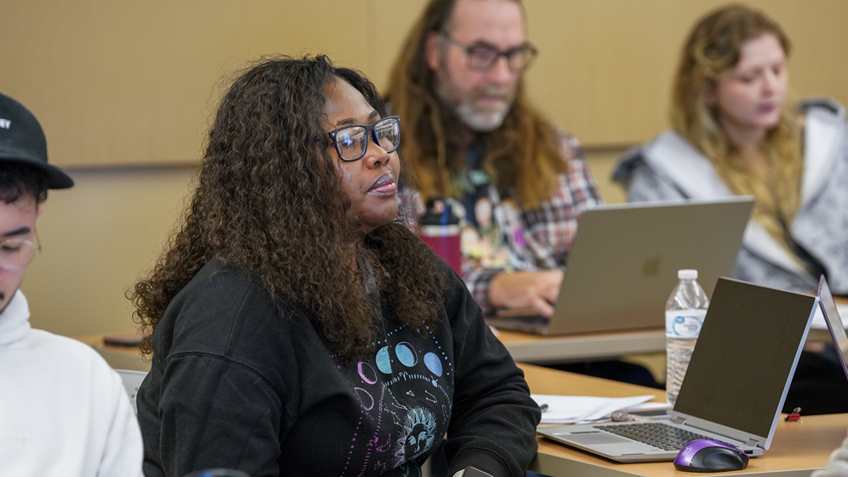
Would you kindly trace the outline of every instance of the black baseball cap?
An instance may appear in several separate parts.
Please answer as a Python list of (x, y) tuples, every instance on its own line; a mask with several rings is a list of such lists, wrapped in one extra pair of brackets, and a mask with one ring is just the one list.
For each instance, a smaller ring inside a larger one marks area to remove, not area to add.
[(65, 189), (74, 186), (74, 181), (58, 167), (48, 164), (46, 139), (42, 129), (34, 115), (26, 108), (14, 99), (0, 93), (0, 162), (16, 162), (33, 166), (47, 174), (47, 186), (51, 189)]

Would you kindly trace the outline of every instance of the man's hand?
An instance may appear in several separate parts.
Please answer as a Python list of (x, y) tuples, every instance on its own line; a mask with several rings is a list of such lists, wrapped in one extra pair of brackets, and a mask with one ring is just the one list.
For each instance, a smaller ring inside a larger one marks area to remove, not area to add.
[(546, 270), (544, 271), (531, 272), (519, 271), (510, 273), (506, 272), (499, 273), (491, 280), (489, 288), (489, 300), (494, 307), (520, 308), (534, 308), (542, 316), (549, 317), (553, 315), (554, 309), (552, 304), (556, 302), (563, 277), (563, 272), (556, 270)]

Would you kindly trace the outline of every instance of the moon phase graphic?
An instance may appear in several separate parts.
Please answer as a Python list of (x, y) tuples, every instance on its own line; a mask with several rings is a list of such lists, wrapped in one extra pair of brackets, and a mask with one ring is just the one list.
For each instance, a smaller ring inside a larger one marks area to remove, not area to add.
[(401, 342), (396, 345), (395, 349), (395, 353), (398, 359), (403, 365), (407, 367), (411, 367), (415, 366), (418, 362), (418, 356), (412, 345), (407, 342)]
[(434, 374), (439, 377), (441, 377), (443, 370), (441, 362), (436, 354), (431, 352), (427, 352), (424, 356), (423, 360), (426, 367)]
[(379, 370), (381, 373), (389, 375), (392, 373), (391, 364), (391, 359), (389, 353), (388, 347), (384, 346), (377, 352), (376, 357), (376, 363)]
[(355, 386), (354, 390), (363, 407), (366, 411), (371, 410), (374, 406), (374, 399), (372, 395), (366, 390)]
[(377, 378), (376, 373), (371, 365), (367, 363), (363, 362), (359, 362), (358, 367), (358, 372), (362, 380), (369, 384), (374, 384), (377, 382)]

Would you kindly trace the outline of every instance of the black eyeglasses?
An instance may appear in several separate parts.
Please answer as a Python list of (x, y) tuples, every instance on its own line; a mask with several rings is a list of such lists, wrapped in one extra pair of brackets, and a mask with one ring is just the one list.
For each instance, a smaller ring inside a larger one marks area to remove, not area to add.
[(492, 68), (500, 57), (506, 58), (510, 69), (514, 72), (521, 72), (529, 68), (538, 51), (531, 43), (526, 42), (522, 45), (507, 51), (501, 51), (490, 46), (482, 45), (467, 45), (455, 39), (446, 32), (441, 32), (441, 36), (457, 46), (465, 52), (469, 68), (481, 71), (487, 71)]
[(400, 116), (389, 116), (369, 125), (352, 125), (339, 128), (328, 133), (341, 160), (349, 162), (358, 160), (364, 156), (367, 150), (369, 133), (374, 142), (378, 145), (387, 153), (391, 153), (397, 150), (400, 144)]

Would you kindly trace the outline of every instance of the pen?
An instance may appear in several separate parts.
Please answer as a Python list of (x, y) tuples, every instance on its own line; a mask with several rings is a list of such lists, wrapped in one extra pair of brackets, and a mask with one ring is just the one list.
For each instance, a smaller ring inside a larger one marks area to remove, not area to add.
[(542, 404), (539, 406), (542, 413), (546, 412), (548, 409), (548, 404)]

